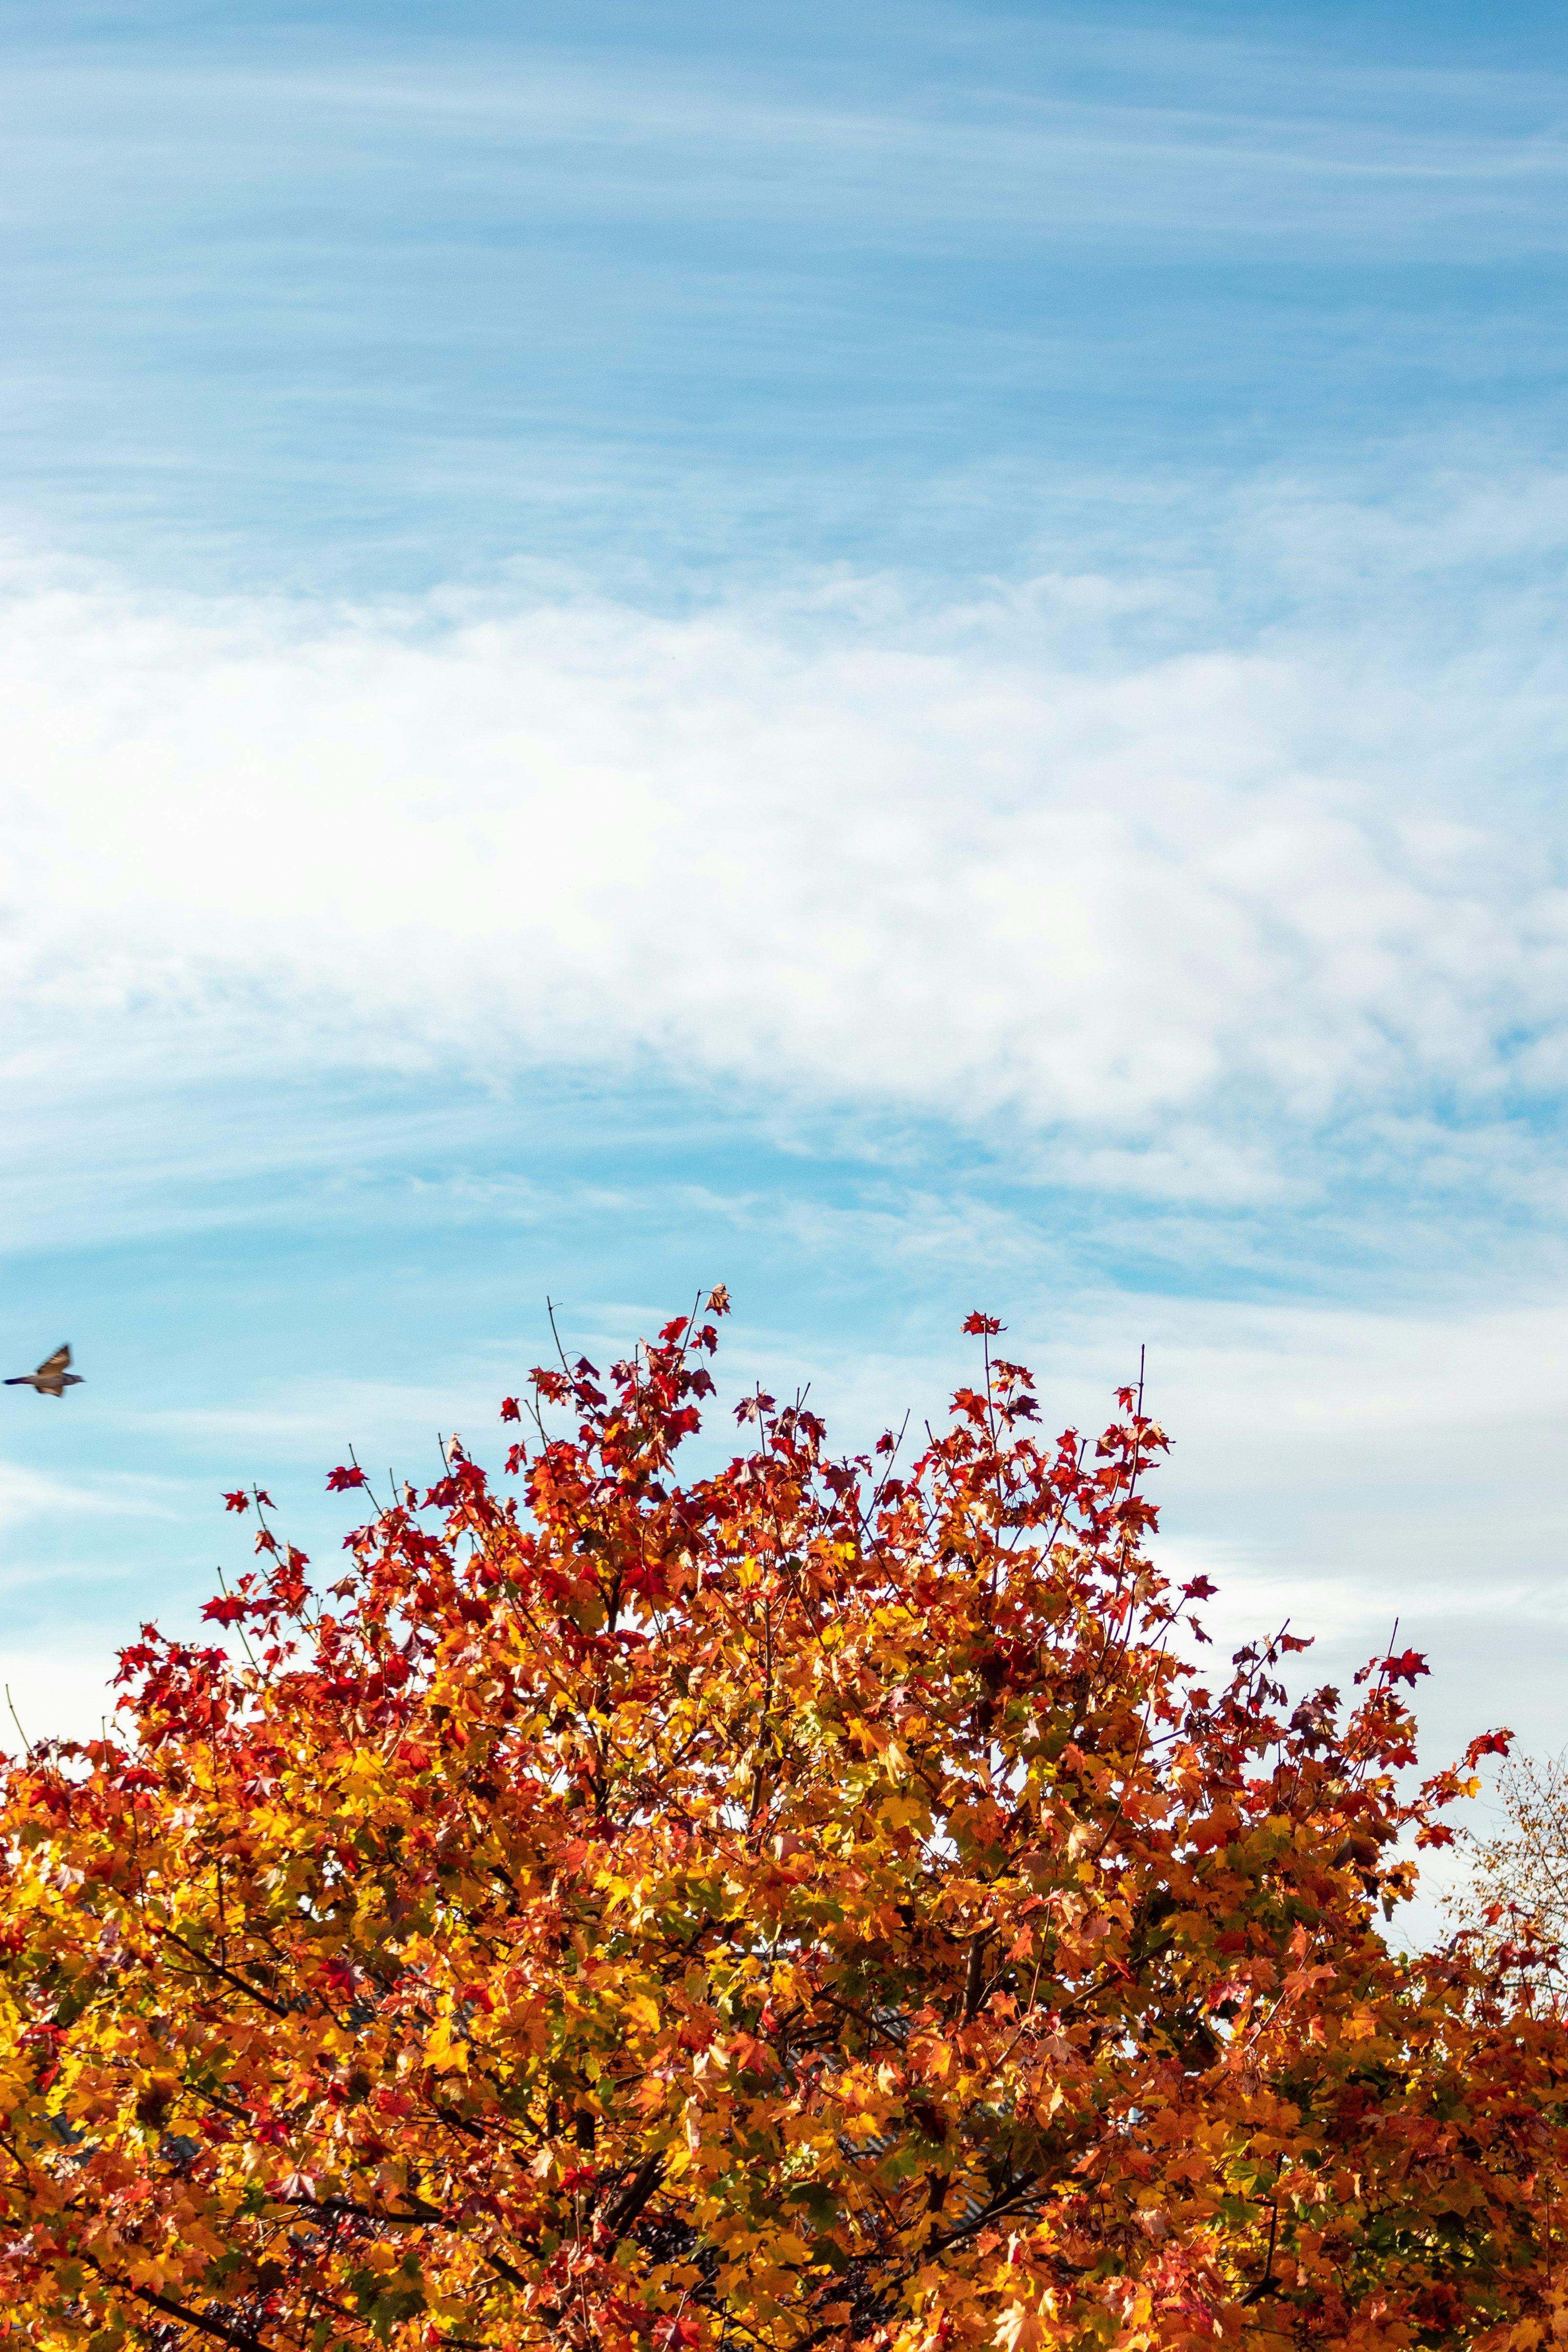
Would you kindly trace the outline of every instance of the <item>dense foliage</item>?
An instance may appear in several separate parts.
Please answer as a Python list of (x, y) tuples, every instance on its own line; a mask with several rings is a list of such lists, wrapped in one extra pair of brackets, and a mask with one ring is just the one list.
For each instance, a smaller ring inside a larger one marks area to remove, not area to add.
[(1205, 1678), (1191, 1612), (1210, 1587), (1173, 1588), (1149, 1561), (1143, 1475), (1166, 1442), (1129, 1390), (1101, 1437), (1039, 1443), (1029, 1375), (990, 1353), (996, 1325), (973, 1317), (985, 1372), (907, 1468), (891, 1434), (868, 1457), (836, 1462), (812, 1413), (757, 1393), (740, 1407), (745, 1449), (723, 1469), (678, 1484), (671, 1463), (710, 1391), (716, 1320), (679, 1319), (625, 1364), (541, 1370), (501, 1493), (459, 1447), (423, 1498), (405, 1488), (349, 1539), (347, 1572), (320, 1593), (256, 1496), (260, 1565), (209, 1607), (227, 1648), (143, 1637), (124, 1654), (121, 1733), (16, 1757), (4, 1780), (0, 2022), (0, 2326), (33, 2346), (300, 2347), (838, 2347), (1527, 2346), (1568, 2327), (1553, 2250), (1565, 2063), (1559, 2025), (1513, 2009), (1457, 1947), (1417, 1964), (1393, 1956), (1377, 1932), (1481, 1750), (1404, 1799), (1415, 1654), (1377, 1661), (1348, 1709), (1330, 1688), (1288, 1702), (1279, 1639)]

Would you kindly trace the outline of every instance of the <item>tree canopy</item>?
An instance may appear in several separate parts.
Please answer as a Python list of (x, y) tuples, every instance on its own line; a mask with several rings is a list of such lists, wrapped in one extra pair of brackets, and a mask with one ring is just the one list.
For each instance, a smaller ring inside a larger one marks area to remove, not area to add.
[(1566, 2053), (1559, 2022), (1520, 2004), (1462, 1944), (1410, 1960), (1381, 1933), (1483, 1752), (1413, 1787), (1415, 1652), (1377, 1659), (1352, 1692), (1286, 1696), (1287, 1635), (1204, 1667), (1201, 1577), (1174, 1586), (1152, 1559), (1146, 1479), (1167, 1441), (1130, 1388), (1100, 1436), (1042, 1441), (1029, 1373), (994, 1352), (995, 1322), (969, 1318), (984, 1369), (906, 1465), (899, 1438), (839, 1460), (805, 1403), (743, 1398), (735, 1458), (683, 1484), (674, 1465), (709, 1396), (723, 1292), (603, 1375), (586, 1360), (537, 1370), (500, 1486), (456, 1443), (435, 1486), (385, 1496), (323, 1589), (254, 1489), (227, 1498), (257, 1528), (258, 1565), (208, 1605), (212, 1647), (143, 1633), (124, 1653), (116, 1731), (16, 1755), (0, 1789), (0, 2331), (43, 2348), (355, 2352), (890, 2347), (1528, 2347), (1568, 2333), (1560, 2258)]

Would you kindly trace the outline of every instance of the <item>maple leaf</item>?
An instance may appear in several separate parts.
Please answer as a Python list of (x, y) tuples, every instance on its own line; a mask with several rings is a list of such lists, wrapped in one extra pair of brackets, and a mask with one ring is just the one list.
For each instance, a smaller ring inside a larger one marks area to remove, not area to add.
[(247, 1612), (247, 1602), (234, 1596), (223, 1595), (209, 1600), (203, 1607), (201, 1614), (204, 1621), (214, 1621), (227, 1626), (240, 1622)]
[(1413, 1685), (1419, 1677), (1427, 1675), (1430, 1670), (1424, 1655), (1410, 1648), (1396, 1656), (1391, 1655), (1383, 1660), (1383, 1670), (1391, 1680), (1403, 1680)]
[(340, 1465), (329, 1474), (326, 1483), (327, 1490), (334, 1493), (364, 1487), (367, 1483), (365, 1474), (357, 1466), (347, 1467)]

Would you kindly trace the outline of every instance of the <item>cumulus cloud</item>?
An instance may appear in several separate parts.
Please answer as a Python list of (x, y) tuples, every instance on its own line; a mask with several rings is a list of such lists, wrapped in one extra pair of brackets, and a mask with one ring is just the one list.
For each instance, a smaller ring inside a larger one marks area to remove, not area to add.
[(172, 1069), (319, 1069), (344, 1060), (504, 1074), (532, 1063), (612, 1067), (643, 1063), (770, 1096), (1020, 1122), (1077, 1138), (1104, 1181), (1119, 1152), (1158, 1145), (1169, 1188), (1247, 1194), (1289, 1180), (1272, 1124), (1413, 1109), (1438, 1096), (1479, 1109), (1556, 1077), (1568, 992), (1568, 904), (1540, 824), (1522, 837), (1510, 818), (1562, 735), (1558, 702), (1485, 643), (1437, 663), (1420, 642), (1325, 626), (1226, 641), (1184, 617), (1162, 584), (1053, 578), (937, 608), (883, 583), (837, 583), (672, 617), (559, 593), (355, 609), (154, 599), (15, 565), (0, 611), (0, 967), (13, 1070), (65, 1060)]

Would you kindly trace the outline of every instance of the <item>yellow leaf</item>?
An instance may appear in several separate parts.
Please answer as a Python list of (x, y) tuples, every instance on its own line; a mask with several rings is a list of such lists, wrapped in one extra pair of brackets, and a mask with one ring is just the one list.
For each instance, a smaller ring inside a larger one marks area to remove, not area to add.
[(468, 2072), (469, 2055), (467, 2042), (452, 2038), (449, 2019), (439, 2019), (426, 2040), (425, 2046), (426, 2063), (437, 2073)]
[(1047, 2341), (1047, 2330), (1039, 2312), (1018, 2302), (1006, 2306), (997, 2322), (994, 2340), (1006, 2352), (1036, 2352), (1036, 2348)]

